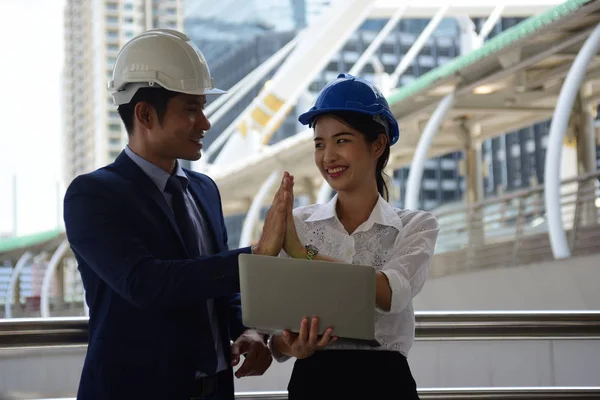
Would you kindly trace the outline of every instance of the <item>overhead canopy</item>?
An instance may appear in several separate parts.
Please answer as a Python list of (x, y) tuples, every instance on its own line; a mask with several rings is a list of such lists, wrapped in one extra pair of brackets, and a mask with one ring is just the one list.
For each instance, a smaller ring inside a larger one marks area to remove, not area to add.
[[(394, 166), (409, 165), (420, 135), (432, 112), (445, 95), (454, 91), (457, 99), (432, 144), (430, 155), (434, 156), (462, 150), (470, 132), (472, 138), (483, 140), (545, 120), (551, 117), (565, 76), (584, 41), (600, 21), (600, 2), (589, 0), (571, 0), (537, 16), (532, 17), (494, 37), (479, 49), (461, 57), (456, 58), (423, 76), (389, 96), (390, 105), (401, 126), (403, 135), (394, 152)], [(589, 96), (594, 97), (598, 92), (598, 86), (594, 84), (599, 75), (600, 59), (595, 59), (590, 66), (586, 80), (591, 83)]]
[[(564, 0), (505, 0), (501, 2), (497, 1), (467, 0), (452, 0), (451, 5), (446, 15), (453, 16), (469, 15), (471, 17), (487, 17), (500, 3), (503, 6), (502, 15), (506, 17), (525, 17), (538, 14), (547, 10), (564, 2)], [(439, 8), (447, 4), (450, 0), (421, 0), (412, 2), (404, 14), (404, 18), (431, 18)], [(390, 18), (396, 11), (401, 6), (407, 2), (406, 0), (378, 0), (374, 5), (370, 14), (370, 18)]]
[[(563, 80), (580, 48), (591, 31), (600, 21), (600, 0), (570, 0), (539, 15), (530, 18), (498, 35), (474, 52), (457, 58), (422, 76), (389, 96), (390, 105), (400, 124), (401, 134), (399, 142), (392, 147), (390, 166), (397, 168), (408, 165), (411, 161), (421, 133), (432, 112), (443, 97), (454, 90), (456, 95), (455, 104), (433, 142), (428, 156), (432, 157), (463, 149), (470, 137), (480, 141), (551, 118)], [(260, 154), (251, 156), (229, 166), (209, 173), (220, 188), (226, 213), (243, 212), (273, 169), (286, 169), (298, 177), (297, 181), (320, 183), (322, 179), (312, 161), (312, 132), (305, 131), (268, 148)], [(596, 59), (591, 64), (586, 79), (589, 99), (593, 99), (600, 95), (600, 88), (595, 82), (600, 76), (600, 60)]]
[(22, 236), (0, 239), (0, 254), (4, 260), (12, 260), (14, 263), (27, 250), (31, 251), (35, 253), (43, 251), (51, 252), (55, 250), (57, 245), (65, 238), (65, 233), (60, 230), (51, 230), (49, 231), (41, 232)]

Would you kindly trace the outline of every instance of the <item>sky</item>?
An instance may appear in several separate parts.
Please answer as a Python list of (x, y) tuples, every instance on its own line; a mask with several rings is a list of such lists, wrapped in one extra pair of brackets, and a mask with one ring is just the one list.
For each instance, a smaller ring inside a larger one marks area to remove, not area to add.
[(64, 0), (0, 0), (0, 14), (4, 16), (0, 29), (0, 47), (2, 51), (2, 62), (0, 68), (1, 90), (0, 105), (0, 235), (13, 231), (13, 199), (12, 180), (16, 173), (17, 179), (18, 220), (17, 234), (22, 235), (56, 228), (62, 217), (57, 215), (59, 208), (56, 185), (61, 173), (60, 159), (61, 139), (60, 77), (63, 57), (63, 12)]

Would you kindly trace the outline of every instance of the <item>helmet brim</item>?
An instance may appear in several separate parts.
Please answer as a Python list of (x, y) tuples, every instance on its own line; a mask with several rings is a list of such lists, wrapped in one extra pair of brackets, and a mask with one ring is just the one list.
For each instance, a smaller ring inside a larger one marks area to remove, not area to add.
[(228, 92), (226, 91), (221, 89), (215, 88), (204, 88), (193, 90), (185, 90), (173, 89), (166, 87), (162, 86), (166, 89), (175, 92), (184, 94), (197, 95), (220, 95), (225, 94)]
[(326, 108), (328, 109), (310, 110), (302, 114), (298, 117), (298, 121), (302, 124), (311, 126), (313, 120), (318, 116), (334, 112), (353, 112), (365, 114), (370, 115), (374, 115), (378, 113), (371, 113), (360, 110), (354, 110), (347, 108)]
[[(310, 110), (302, 114), (298, 117), (298, 121), (302, 124), (311, 127), (314, 120), (319, 116), (333, 112), (346, 111), (354, 112), (362, 114), (375, 116), (381, 113), (377, 112), (371, 112), (364, 110), (354, 110), (346, 108), (326, 108), (328, 109)], [(398, 141), (399, 137), (399, 127), (397, 121), (394, 119), (388, 119), (390, 123), (388, 135), (390, 141), (390, 145), (394, 144)]]
[(214, 89), (209, 89), (204, 91), (204, 94), (207, 95), (219, 95), (226, 94), (227, 92), (226, 90), (222, 90), (217, 88), (212, 88)]
[(226, 94), (227, 91), (216, 88), (193, 90), (186, 91), (170, 89), (157, 83), (153, 85), (148, 84), (148, 82), (134, 82), (129, 84), (129, 87), (123, 90), (116, 91), (112, 91), (113, 104), (118, 106), (124, 104), (128, 104), (133, 98), (136, 92), (141, 88), (153, 87), (157, 88), (161, 87), (168, 90), (178, 93), (194, 95), (219, 95)]

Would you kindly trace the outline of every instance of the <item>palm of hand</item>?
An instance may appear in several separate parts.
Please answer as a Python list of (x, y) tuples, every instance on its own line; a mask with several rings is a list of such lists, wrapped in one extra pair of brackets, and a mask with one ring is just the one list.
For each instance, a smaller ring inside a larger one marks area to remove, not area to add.
[(289, 214), (286, 225), (286, 231), (283, 246), (284, 250), (289, 256), (294, 257), (298, 251), (302, 246), (301, 242), (299, 238), (296, 230), (293, 215), (291, 210)]
[(309, 357), (320, 347), (315, 343), (311, 343), (305, 340), (300, 339), (298, 334), (290, 333), (292, 343), (290, 347), (292, 352), (296, 358), (300, 359)]
[(297, 256), (297, 254), (303, 247), (297, 233), (294, 221), (293, 210), (293, 177), (291, 183), (288, 189), (291, 200), (288, 204), (287, 216), (286, 221), (286, 228), (285, 235), (283, 243), (283, 249), (288, 255), (292, 257)]
[(312, 355), (316, 350), (321, 349), (328, 345), (338, 338), (332, 336), (333, 330), (330, 326), (327, 328), (322, 336), (319, 335), (319, 318), (314, 316), (309, 324), (308, 318), (304, 318), (301, 323), (300, 329), (298, 334), (285, 330), (283, 333), (283, 340), (290, 350), (290, 354), (299, 359), (306, 358)]

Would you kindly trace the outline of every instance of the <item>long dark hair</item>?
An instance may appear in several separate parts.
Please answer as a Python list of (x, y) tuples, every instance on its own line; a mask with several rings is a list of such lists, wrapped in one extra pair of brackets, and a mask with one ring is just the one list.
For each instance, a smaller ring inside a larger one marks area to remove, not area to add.
[[(361, 132), (368, 143), (372, 143), (376, 141), (380, 134), (386, 134), (385, 126), (375, 121), (372, 116), (350, 111), (338, 111), (329, 114), (338, 119), (355, 130)], [(387, 185), (385, 181), (386, 174), (383, 172), (389, 160), (390, 150), (389, 136), (384, 151), (377, 161), (376, 168), (376, 177), (377, 189), (380, 195), (387, 201), (389, 201), (389, 193)], [(316, 119), (312, 125), (316, 124)]]

